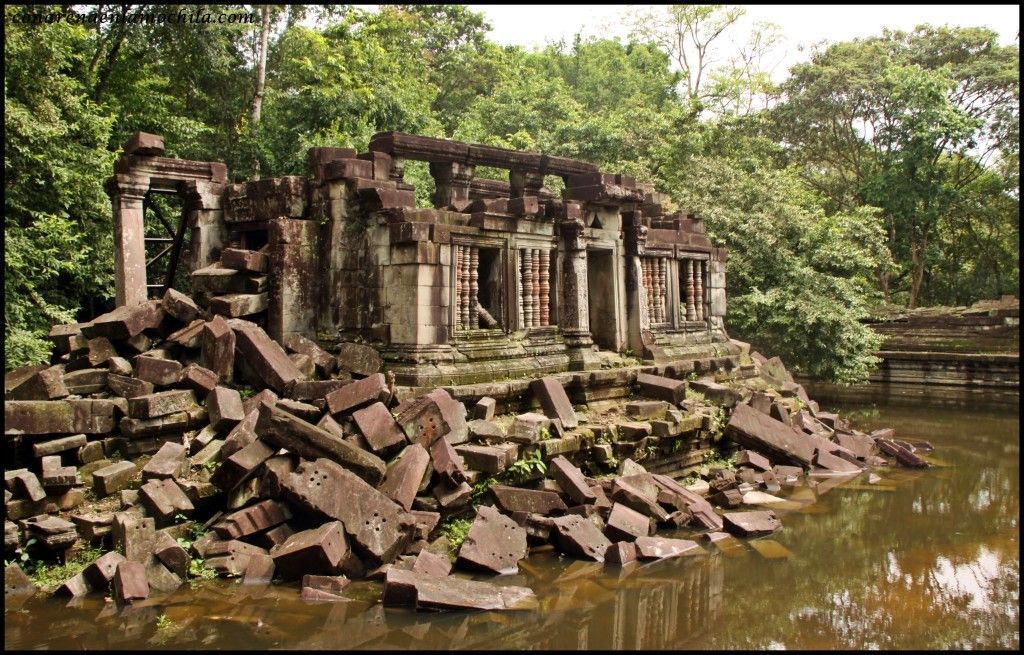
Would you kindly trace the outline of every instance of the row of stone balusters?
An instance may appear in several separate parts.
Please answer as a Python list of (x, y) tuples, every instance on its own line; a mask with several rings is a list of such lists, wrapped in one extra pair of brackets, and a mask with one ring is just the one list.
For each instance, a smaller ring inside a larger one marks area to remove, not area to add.
[(642, 269), (643, 283), (647, 293), (648, 316), (651, 323), (664, 323), (668, 321), (667, 314), (667, 258), (642, 257), (640, 260)]
[(477, 307), (479, 286), (478, 276), (479, 260), (479, 251), (478, 247), (456, 245), (455, 272), (455, 291), (456, 321), (459, 329), (465, 330), (478, 328), (479, 324)]
[(525, 328), (548, 326), (550, 319), (550, 251), (546, 249), (519, 249), (520, 271), (519, 325)]
[(680, 264), (683, 268), (686, 278), (686, 283), (684, 288), (685, 296), (685, 320), (690, 321), (704, 321), (704, 303), (703, 262), (699, 260), (680, 260)]

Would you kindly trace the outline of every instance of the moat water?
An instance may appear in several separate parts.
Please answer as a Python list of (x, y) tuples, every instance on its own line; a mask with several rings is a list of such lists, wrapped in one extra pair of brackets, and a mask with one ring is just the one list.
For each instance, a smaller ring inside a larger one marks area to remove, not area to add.
[(188, 648), (437, 649), (950, 649), (1019, 647), (1019, 395), (966, 394), (954, 399), (933, 393), (898, 394), (876, 387), (863, 391), (810, 387), (824, 407), (845, 414), (860, 430), (893, 425), (899, 438), (929, 440), (936, 448), (930, 470), (880, 469), (877, 485), (861, 477), (841, 483), (821, 478), (817, 487), (783, 487), (791, 505), (779, 512), (784, 528), (771, 537), (713, 554), (648, 564), (623, 571), (542, 552), (522, 562), (520, 574), (499, 579), (504, 583), (531, 586), (540, 598), (540, 611), (497, 613), (418, 613), (379, 605), (380, 584), (356, 581), (348, 590), (359, 601), (345, 604), (303, 602), (294, 583), (255, 589), (230, 581), (212, 581), (122, 610), (97, 595), (69, 604), (51, 598), (5, 603), (5, 648), (118, 649)]

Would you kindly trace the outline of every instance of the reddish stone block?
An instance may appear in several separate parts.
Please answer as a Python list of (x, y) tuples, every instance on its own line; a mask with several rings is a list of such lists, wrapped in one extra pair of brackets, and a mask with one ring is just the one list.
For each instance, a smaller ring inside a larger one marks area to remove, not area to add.
[(303, 378), (302, 374), (287, 355), (282, 347), (269, 337), (263, 329), (250, 322), (238, 319), (231, 319), (228, 323), (236, 334), (236, 347), (265, 385), (280, 394), (287, 395), (295, 381)]
[(219, 316), (215, 316), (204, 324), (201, 335), (201, 362), (204, 367), (218, 375), (221, 380), (231, 380), (233, 373), (236, 342), (235, 333), (224, 319)]
[(518, 571), (518, 561), (526, 557), (527, 551), (526, 532), (513, 521), (492, 507), (481, 506), (459, 551), (458, 562), (469, 567), (497, 574), (510, 574)]
[(578, 425), (578, 420), (562, 384), (552, 377), (545, 377), (531, 381), (530, 386), (531, 390), (540, 402), (546, 416), (551, 419), (557, 419), (561, 421), (563, 427), (567, 429), (575, 429)]
[(213, 529), (224, 539), (237, 539), (247, 537), (271, 528), (283, 523), (291, 518), (291, 513), (284, 504), (268, 499), (228, 515), (213, 525)]
[(136, 375), (139, 379), (153, 383), (156, 387), (175, 385), (180, 379), (183, 367), (181, 363), (175, 360), (165, 359), (140, 354), (135, 361)]
[(604, 556), (611, 543), (600, 531), (593, 521), (574, 514), (551, 519), (557, 547), (564, 552), (571, 555), (600, 562), (604, 562)]
[(420, 444), (413, 444), (406, 447), (401, 454), (388, 464), (384, 478), (379, 487), (380, 491), (400, 505), (407, 511), (411, 510), (413, 502), (427, 472), (431, 460), (426, 450)]
[(326, 396), (328, 408), (331, 414), (337, 418), (341, 415), (369, 405), (375, 402), (387, 403), (390, 397), (390, 393), (383, 374), (377, 373), (360, 380), (354, 381), (331, 393)]
[(270, 555), (273, 559), (276, 571), (280, 577), (287, 580), (299, 578), (306, 574), (333, 575), (340, 572), (343, 561), (349, 552), (349, 548), (342, 522), (332, 521), (317, 528), (293, 534), (285, 543), (271, 550)]
[(651, 560), (659, 560), (686, 555), (699, 554), (705, 551), (695, 542), (691, 540), (644, 536), (637, 539), (635, 543), (638, 559)]
[(633, 541), (639, 537), (653, 535), (655, 527), (650, 518), (620, 503), (614, 503), (612, 507), (606, 523), (606, 535), (611, 539), (617, 541)]
[(196, 403), (193, 392), (189, 390), (170, 390), (145, 395), (137, 396), (128, 399), (128, 415), (133, 418), (144, 419), (156, 418), (182, 411), (186, 411), (195, 407)]
[(117, 564), (113, 581), (114, 594), (119, 604), (129, 604), (149, 597), (149, 585), (146, 575), (146, 568), (142, 563), (126, 560)]
[(206, 396), (206, 404), (210, 425), (218, 431), (232, 428), (244, 419), (245, 415), (240, 394), (237, 390), (218, 386)]
[(491, 490), (495, 497), (498, 507), (507, 512), (528, 512), (547, 516), (547, 515), (564, 513), (568, 507), (558, 494), (550, 491), (542, 491), (499, 485), (492, 485)]
[(354, 412), (352, 416), (359, 430), (364, 436), (375, 453), (382, 454), (391, 452), (407, 443), (406, 437), (384, 404), (379, 401), (369, 406)]
[(560, 485), (574, 502), (581, 504), (591, 504), (597, 501), (597, 497), (586, 482), (581, 471), (562, 456), (557, 456), (550, 461), (550, 470), (553, 477)]

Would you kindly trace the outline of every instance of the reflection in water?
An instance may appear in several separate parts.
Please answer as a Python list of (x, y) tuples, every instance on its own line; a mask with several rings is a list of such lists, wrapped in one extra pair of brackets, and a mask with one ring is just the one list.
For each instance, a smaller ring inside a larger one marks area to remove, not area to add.
[(95, 595), (69, 604), (53, 599), (8, 600), (5, 604), (5, 648), (208, 648), (413, 649), (436, 648), (568, 649), (965, 648), (1015, 648), (1019, 646), (1019, 425), (1016, 408), (923, 406), (919, 398), (908, 404), (893, 403), (854, 413), (857, 428), (893, 425), (902, 438), (931, 440), (944, 466), (922, 471), (883, 468), (879, 484), (824, 478), (785, 491), (791, 509), (779, 510), (785, 528), (755, 550), (745, 543), (723, 552), (615, 570), (543, 552), (522, 563), (520, 575), (497, 579), (500, 583), (531, 586), (540, 599), (539, 611), (506, 613), (417, 613), (380, 606), (380, 584), (355, 581), (346, 592), (354, 599), (344, 604), (301, 602), (295, 584), (247, 587), (226, 580), (205, 584), (121, 610)]

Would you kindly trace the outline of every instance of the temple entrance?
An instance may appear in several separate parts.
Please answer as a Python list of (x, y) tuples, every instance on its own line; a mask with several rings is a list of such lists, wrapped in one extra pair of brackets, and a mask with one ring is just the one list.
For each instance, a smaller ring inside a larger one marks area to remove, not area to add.
[(590, 331), (593, 340), (600, 348), (617, 352), (619, 344), (617, 322), (615, 283), (615, 257), (613, 250), (587, 250), (587, 261), (588, 302)]

